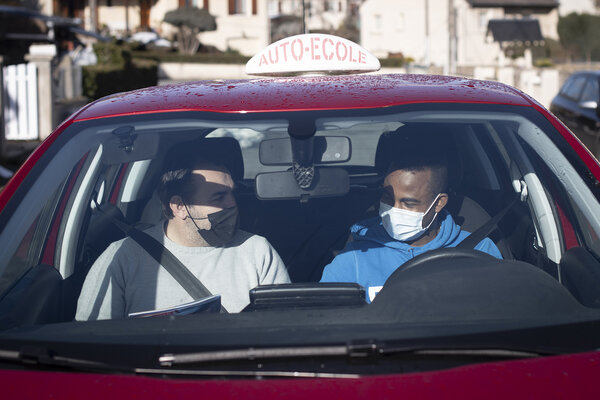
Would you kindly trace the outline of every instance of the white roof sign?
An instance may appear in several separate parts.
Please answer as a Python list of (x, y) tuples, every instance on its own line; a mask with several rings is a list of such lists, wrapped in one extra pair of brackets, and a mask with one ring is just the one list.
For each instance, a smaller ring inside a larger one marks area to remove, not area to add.
[(378, 59), (356, 43), (340, 37), (324, 34), (303, 34), (282, 39), (268, 46), (249, 60), (246, 65), (246, 73), (250, 75), (277, 76), (312, 74), (317, 73), (338, 74), (376, 71), (380, 69), (380, 63)]

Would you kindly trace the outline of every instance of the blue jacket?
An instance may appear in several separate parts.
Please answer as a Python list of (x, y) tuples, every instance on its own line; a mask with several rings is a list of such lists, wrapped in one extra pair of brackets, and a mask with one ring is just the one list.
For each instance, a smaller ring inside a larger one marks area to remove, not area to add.
[[(406, 243), (394, 239), (389, 236), (382, 225), (380, 216), (356, 223), (351, 229), (353, 241), (347, 244), (346, 248), (329, 264), (325, 268), (320, 282), (355, 282), (366, 288), (368, 301), (372, 300), (384, 284), (387, 279), (399, 266), (416, 256), (427, 251), (447, 247), (455, 247), (470, 234), (457, 225), (450, 214), (444, 211), (439, 216), (442, 220), (439, 232), (432, 241), (420, 247), (413, 247)], [(500, 251), (489, 238), (485, 238), (474, 248), (500, 259), (502, 258)]]

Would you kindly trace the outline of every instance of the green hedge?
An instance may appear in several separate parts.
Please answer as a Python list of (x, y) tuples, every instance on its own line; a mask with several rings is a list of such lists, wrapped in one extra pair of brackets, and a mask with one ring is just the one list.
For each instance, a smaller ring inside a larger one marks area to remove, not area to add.
[(83, 67), (82, 74), (83, 93), (88, 99), (93, 100), (112, 94), (151, 86), (156, 86), (158, 82), (158, 66), (157, 62), (150, 60), (140, 60), (134, 58), (128, 65), (116, 64), (100, 64)]
[(108, 65), (125, 66), (131, 64), (132, 60), (132, 55), (133, 43), (122, 42), (114, 40), (110, 42), (98, 42), (93, 46), (99, 65)]
[(138, 59), (132, 56), (132, 49), (137, 44), (113, 41), (108, 43), (99, 42), (94, 45), (94, 51), (98, 60), (97, 65), (82, 67), (82, 78), (83, 94), (91, 101), (111, 94), (157, 85), (158, 81), (158, 63), (152, 60), (144, 59)]

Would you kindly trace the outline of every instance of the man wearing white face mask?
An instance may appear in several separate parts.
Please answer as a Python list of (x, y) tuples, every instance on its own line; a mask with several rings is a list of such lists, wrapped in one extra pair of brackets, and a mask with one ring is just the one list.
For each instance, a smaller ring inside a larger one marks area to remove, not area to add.
[[(437, 152), (429, 149), (424, 157), (408, 151), (391, 164), (385, 177), (379, 207), (379, 216), (355, 224), (351, 229), (353, 239), (346, 247), (324, 270), (321, 282), (355, 282), (365, 287), (368, 301), (372, 301), (390, 275), (402, 264), (418, 255), (431, 250), (458, 245), (469, 233), (461, 230), (452, 217), (444, 208), (448, 202), (447, 185), (447, 168), (443, 158), (443, 149)], [(490, 239), (485, 238), (475, 248), (498, 258), (502, 258), (499, 250)]]

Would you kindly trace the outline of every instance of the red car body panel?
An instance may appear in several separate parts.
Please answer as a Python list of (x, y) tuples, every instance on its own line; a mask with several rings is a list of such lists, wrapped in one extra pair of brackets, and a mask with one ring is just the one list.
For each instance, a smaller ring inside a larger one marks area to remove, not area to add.
[(437, 102), (442, 103), (488, 103), (532, 106), (530, 100), (511, 87), (499, 83), (442, 76), (416, 75), (354, 75), (350, 76), (334, 76), (268, 79), (216, 82), (200, 82), (149, 88), (115, 95), (99, 100), (80, 112), (75, 119), (82, 120), (112, 116), (174, 111), (204, 111), (224, 113), (238, 113), (340, 109), (376, 108), (411, 103)]
[(389, 398), (450, 399), (458, 398), (463, 399), (600, 398), (600, 388), (596, 380), (600, 374), (600, 352), (518, 361), (481, 364), (440, 371), (414, 374), (363, 377), (358, 379), (304, 379), (300, 378), (260, 380), (253, 379), (233, 380), (207, 379), (189, 380), (154, 378), (136, 376), (71, 373), (31, 372), (4, 371), (0, 376), (4, 399), (81, 399), (83, 394), (87, 400), (124, 398), (139, 399), (193, 399), (201, 398), (224, 399), (243, 399), (247, 398), (266, 399), (282, 398), (289, 399), (385, 399)]

